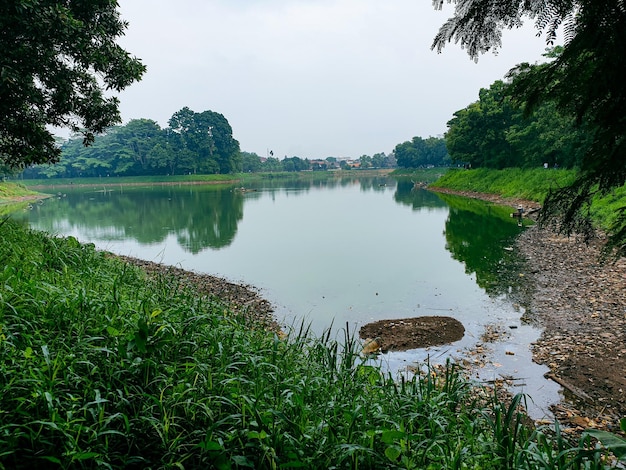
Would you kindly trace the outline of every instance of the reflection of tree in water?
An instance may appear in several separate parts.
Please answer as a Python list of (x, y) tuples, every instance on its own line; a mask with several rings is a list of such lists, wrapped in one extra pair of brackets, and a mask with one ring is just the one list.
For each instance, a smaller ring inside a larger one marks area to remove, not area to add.
[(517, 290), (519, 266), (522, 261), (510, 247), (521, 230), (517, 224), (517, 220), (510, 217), (511, 208), (492, 205), (481, 201), (456, 196), (440, 195), (450, 206), (449, 215), (445, 225), (446, 247), (451, 253), (453, 258), (464, 263), (466, 274), (476, 273), (476, 283), (491, 296), (509, 294), (509, 287)]
[[(261, 190), (266, 193), (273, 193), (286, 192), (298, 194), (306, 194), (309, 190), (320, 189), (331, 189), (340, 187), (343, 188), (358, 185), (362, 191), (385, 191), (388, 186), (394, 186), (396, 181), (384, 176), (360, 176), (357, 172), (345, 174), (339, 174), (329, 177), (328, 173), (323, 173), (317, 178), (314, 172), (307, 177), (286, 175), (282, 174), (271, 177), (255, 182), (249, 184), (246, 189)], [(247, 193), (245, 197), (251, 197), (251, 193)]]
[(195, 254), (208, 247), (219, 248), (230, 245), (234, 239), (237, 231), (238, 222), (243, 219), (243, 208), (244, 194), (226, 190), (224, 191), (212, 191), (208, 193), (192, 193), (194, 197), (194, 203), (191, 207), (191, 212), (187, 214), (187, 221), (184, 229), (176, 231), (178, 243)]
[(427, 190), (416, 188), (414, 184), (410, 179), (403, 178), (398, 180), (394, 199), (397, 203), (410, 206), (415, 210), (418, 210), (424, 208), (442, 208), (446, 207), (446, 203), (440, 198), (438, 194)]
[(195, 253), (209, 247), (220, 248), (229, 245), (235, 237), (238, 223), (243, 217), (243, 207), (244, 195), (225, 188), (205, 187), (183, 187), (164, 187), (142, 188), (117, 188), (111, 191), (80, 191), (68, 192), (66, 197), (46, 204), (45, 211), (56, 220), (65, 220), (70, 227), (77, 227), (88, 230), (103, 240), (114, 240), (133, 239), (143, 244), (161, 243), (170, 234), (174, 234), (183, 248)]

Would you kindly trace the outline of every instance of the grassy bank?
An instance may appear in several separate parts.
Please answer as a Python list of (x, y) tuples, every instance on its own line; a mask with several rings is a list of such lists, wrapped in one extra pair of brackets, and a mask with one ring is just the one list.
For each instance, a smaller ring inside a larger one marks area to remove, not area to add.
[(403, 178), (409, 178), (416, 183), (423, 183), (428, 184), (433, 183), (436, 181), (450, 170), (446, 167), (437, 167), (433, 168), (413, 169), (396, 168), (390, 175)]
[[(517, 198), (535, 201), (542, 203), (549, 190), (561, 188), (572, 183), (576, 176), (576, 170), (512, 169), (502, 170), (478, 169), (470, 170), (452, 170), (448, 172), (430, 186), (452, 189), (456, 191), (465, 191), (482, 193), (497, 194), (509, 198)], [(619, 213), (619, 209), (626, 205), (626, 186), (617, 189), (607, 196), (595, 196), (591, 208), (591, 215), (596, 225), (603, 230), (610, 230)]]
[(146, 176), (104, 177), (98, 178), (94, 177), (86, 178), (60, 178), (28, 179), (20, 180), (20, 184), (27, 188), (34, 187), (60, 187), (76, 185), (86, 185), (91, 186), (115, 184), (115, 185), (124, 184), (130, 185), (135, 184), (174, 183), (190, 183), (194, 182), (205, 183), (232, 183), (240, 180), (244, 175), (240, 174), (227, 174), (225, 175), (182, 175), (160, 176)]
[(459, 191), (467, 191), (496, 194), (504, 197), (525, 199), (534, 201), (542, 202), (550, 189), (556, 189), (570, 184), (574, 179), (577, 173), (573, 170), (565, 170), (525, 169), (511, 168), (506, 170), (476, 169), (470, 170), (458, 169), (450, 170), (431, 186), (436, 187), (443, 187)]
[(389, 174), (392, 170), (377, 169), (373, 170), (322, 171), (284, 172), (246, 173), (239, 173), (220, 175), (213, 174), (207, 175), (198, 174), (194, 175), (148, 176), (142, 176), (87, 178), (67, 178), (29, 179), (19, 180), (21, 187), (55, 187), (79, 185), (95, 186), (100, 185), (123, 185), (184, 183), (230, 184), (237, 183), (245, 184), (252, 181), (297, 178), (309, 180), (314, 179), (330, 179), (339, 177), (360, 176), (368, 177), (377, 176), (383, 176)]
[(30, 203), (36, 199), (49, 197), (48, 196), (31, 190), (20, 184), (5, 182), (0, 182), (0, 218), (4, 217), (9, 214), (15, 211), (27, 208)]
[(11, 202), (22, 199), (26, 198), (37, 197), (39, 193), (29, 189), (24, 185), (10, 182), (0, 182), (0, 204)]
[(603, 468), (600, 451), (583, 451), (525, 427), (517, 407), (519, 396), (509, 408), (491, 398), (482, 403), (452, 365), (437, 375), (397, 382), (360, 361), (354, 339), (346, 333), (340, 344), (329, 336), (317, 340), (304, 331), (292, 332), (287, 342), (232, 313), (219, 299), (199, 296), (193, 288), (165, 276), (148, 278), (143, 271), (71, 238), (57, 238), (29, 230), (5, 219), (0, 222), (0, 369), (0, 468), (386, 468), (568, 468), (584, 462), (587, 468)]

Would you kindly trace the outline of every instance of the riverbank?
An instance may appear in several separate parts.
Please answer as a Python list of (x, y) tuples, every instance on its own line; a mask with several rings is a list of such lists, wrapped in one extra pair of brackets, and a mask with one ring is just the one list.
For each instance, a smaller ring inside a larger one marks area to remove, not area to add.
[[(599, 256), (604, 239), (598, 238), (588, 245), (576, 237), (565, 237), (548, 230), (533, 226), (524, 231), (516, 241), (516, 249), (526, 260), (524, 271), (519, 274), (525, 278), (527, 291), (524, 320), (531, 321), (543, 330), (541, 336), (531, 347), (534, 361), (549, 367), (548, 377), (563, 386), (565, 401), (553, 406), (552, 411), (565, 427), (565, 431), (578, 433), (588, 427), (618, 431), (620, 419), (626, 417), (626, 319), (626, 258), (602, 263)], [(539, 207), (538, 202), (515, 198), (505, 198), (500, 195), (434, 188), (438, 192), (457, 194), (515, 208), (522, 204), (526, 212)]]
[(194, 272), (175, 267), (131, 257), (118, 255), (112, 255), (117, 259), (142, 269), (153, 279), (161, 277), (173, 278), (180, 285), (190, 288), (195, 292), (215, 299), (227, 305), (231, 311), (244, 317), (249, 324), (273, 332), (279, 333), (281, 329), (273, 314), (274, 309), (270, 302), (262, 298), (259, 292), (252, 286), (233, 283), (223, 278)]
[(0, 182), (0, 205), (17, 204), (24, 202), (34, 201), (44, 199), (51, 196), (47, 194), (42, 194), (31, 190), (19, 184), (4, 182)]
[[(565, 390), (567, 400), (554, 406), (552, 411), (568, 432), (579, 434), (584, 428), (591, 427), (615, 431), (619, 429), (619, 419), (624, 416), (623, 401), (624, 375), (626, 355), (617, 349), (621, 340), (606, 338), (606, 331), (614, 329), (624, 332), (624, 310), (619, 318), (619, 304), (624, 305), (624, 298), (616, 303), (609, 293), (623, 294), (618, 284), (620, 279), (626, 279), (626, 267), (624, 263), (604, 266), (598, 263), (598, 246), (587, 246), (574, 239), (568, 240), (543, 230), (529, 228), (518, 238), (516, 250), (528, 260), (522, 273), (526, 282), (525, 321), (531, 321), (543, 330), (543, 335), (531, 346), (534, 360), (551, 368), (549, 378), (560, 384)], [(255, 315), (261, 313), (264, 322), (277, 332), (279, 327), (271, 315), (272, 307), (251, 286), (239, 286), (223, 279), (131, 258), (122, 258), (130, 263), (142, 267), (152, 274), (169, 273), (198, 287), (201, 291), (221, 298), (240, 309), (245, 309)], [(464, 193), (463, 195), (487, 200), (516, 208), (521, 203), (527, 211), (539, 207), (536, 202), (495, 196)], [(581, 325), (581, 318), (592, 303), (598, 309), (611, 312), (600, 315), (591, 311), (585, 321), (589, 328), (578, 330), (574, 336), (572, 328)], [(604, 358), (603, 362), (611, 362), (611, 366), (593, 369), (594, 356)], [(612, 322), (608, 328), (602, 322), (608, 319)], [(605, 288), (608, 292), (588, 294)], [(573, 302), (588, 303), (586, 308)], [(380, 334), (372, 333), (366, 336), (374, 337)], [(594, 354), (592, 349), (603, 351)]]

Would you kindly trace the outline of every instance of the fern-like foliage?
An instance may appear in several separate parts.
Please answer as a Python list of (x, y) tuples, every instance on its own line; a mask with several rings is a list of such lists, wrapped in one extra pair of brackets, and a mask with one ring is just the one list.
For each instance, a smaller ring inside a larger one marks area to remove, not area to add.
[[(556, 42), (558, 29), (564, 25), (565, 39), (566, 44), (575, 36), (577, 28), (577, 14), (579, 3), (572, 0), (500, 0), (496, 1), (488, 0), (447, 0), (455, 5), (455, 14), (444, 23), (435, 37), (431, 47), (441, 53), (446, 44), (453, 41), (465, 49), (472, 59), (477, 59), (479, 55), (491, 50), (495, 51), (502, 46), (502, 30), (517, 28), (523, 25), (523, 18), (533, 19), (539, 35), (545, 35), (547, 45), (552, 45)], [(444, 0), (433, 0), (433, 7), (439, 10), (443, 8)]]

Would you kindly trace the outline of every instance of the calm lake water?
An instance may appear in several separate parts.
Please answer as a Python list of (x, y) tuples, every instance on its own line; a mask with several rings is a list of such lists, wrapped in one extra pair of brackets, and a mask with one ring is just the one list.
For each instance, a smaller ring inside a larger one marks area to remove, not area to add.
[(332, 325), (337, 334), (342, 327), (356, 333), (361, 325), (375, 320), (446, 314), (462, 322), (466, 330), (464, 338), (452, 345), (383, 355), (380, 360), (394, 371), (411, 362), (464, 356), (467, 350), (480, 342), (486, 327), (496, 325), (511, 335), (506, 341), (490, 344), (479, 377), (486, 380), (506, 375), (521, 378), (519, 391), (530, 393), (538, 406), (535, 416), (546, 412), (547, 403), (555, 400), (556, 386), (540, 378), (547, 369), (532, 363), (528, 345), (539, 333), (521, 321), (523, 311), (519, 306), (519, 262), (511, 244), (521, 229), (508, 209), (465, 198), (440, 195), (413, 187), (412, 181), (387, 178), (340, 177), (319, 182), (285, 179), (262, 182), (241, 191), (231, 186), (121, 186), (109, 183), (95, 188), (54, 188), (62, 194), (17, 215), (33, 228), (95, 244), (100, 249), (211, 274), (254, 286), (276, 307), (276, 317), (287, 329), (305, 320), (318, 335)]

